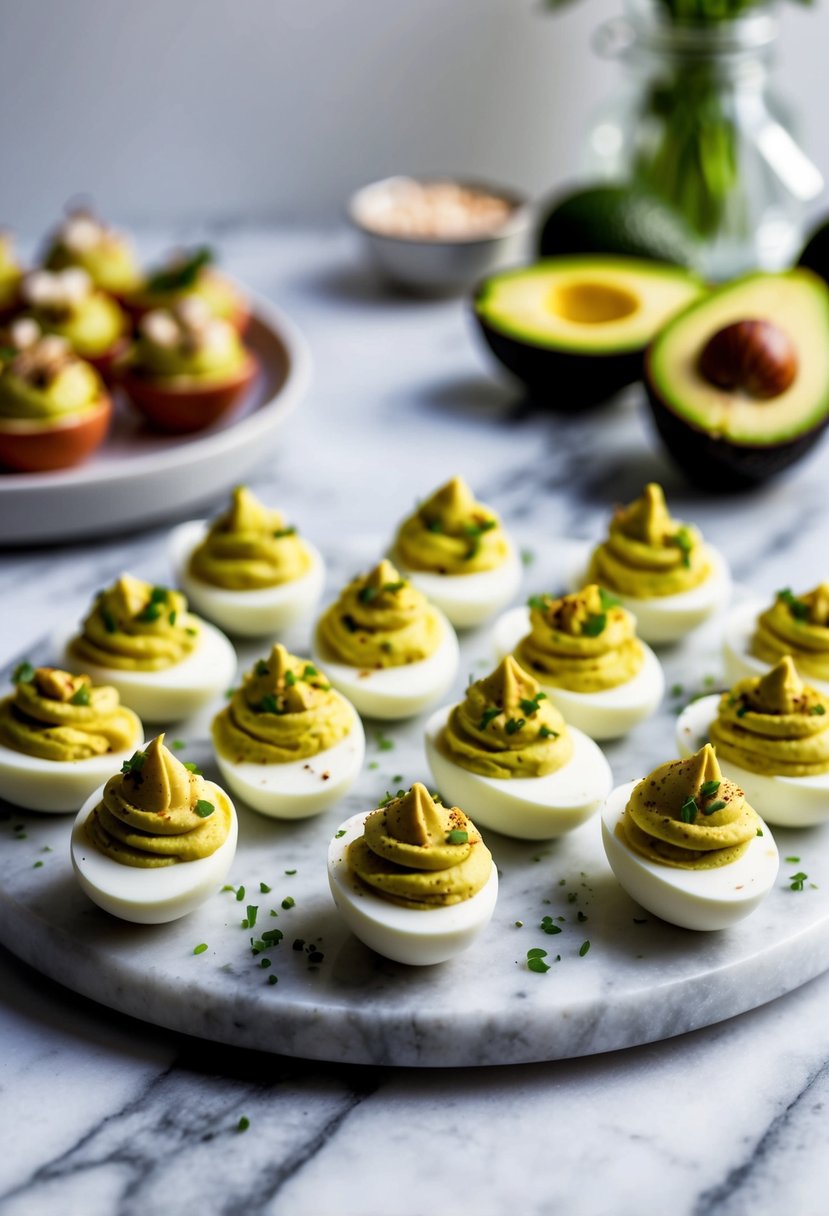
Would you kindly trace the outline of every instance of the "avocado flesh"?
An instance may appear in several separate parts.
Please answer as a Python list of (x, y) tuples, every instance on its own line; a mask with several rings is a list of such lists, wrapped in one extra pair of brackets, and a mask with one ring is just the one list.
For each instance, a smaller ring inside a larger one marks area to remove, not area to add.
[[(670, 322), (654, 341), (646, 359), (649, 387), (663, 406), (694, 427), (717, 439), (750, 446), (777, 445), (820, 426), (829, 414), (829, 288), (808, 271), (796, 270), (779, 274), (752, 274), (724, 287), (692, 305)], [(712, 336), (731, 323), (751, 319), (767, 319), (786, 332), (797, 350), (797, 371), (792, 386), (775, 398), (759, 400), (739, 391), (721, 390), (707, 381), (698, 370), (699, 355)]]
[(482, 322), (505, 337), (553, 351), (604, 355), (642, 350), (667, 319), (702, 293), (704, 287), (695, 276), (681, 269), (632, 259), (595, 256), (548, 259), (529, 267), (496, 275), (484, 283), (476, 300), (476, 312)]

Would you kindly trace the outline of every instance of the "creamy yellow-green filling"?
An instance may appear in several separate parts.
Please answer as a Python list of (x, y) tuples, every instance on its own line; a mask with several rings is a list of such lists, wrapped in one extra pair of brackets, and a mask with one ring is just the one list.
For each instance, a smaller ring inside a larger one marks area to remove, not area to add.
[(788, 588), (780, 591), (771, 607), (759, 616), (750, 646), (751, 654), (767, 662), (775, 664), (786, 654), (791, 654), (797, 668), (803, 674), (825, 680), (829, 678), (829, 584), (823, 582), (810, 592), (796, 597)]
[(201, 384), (211, 384), (230, 379), (242, 371), (248, 360), (248, 355), (235, 329), (227, 322), (210, 317), (200, 300), (196, 297), (177, 303), (171, 311), (153, 311), (141, 319), (138, 339), (131, 357), (132, 370), (152, 379), (197, 381)]
[(791, 657), (787, 655), (765, 677), (742, 679), (720, 698), (717, 717), (711, 724), (709, 736), (724, 761), (733, 763), (751, 772), (772, 776), (805, 777), (829, 772), (829, 698), (803, 683)]
[(71, 418), (99, 406), (104, 393), (100, 378), (94, 368), (72, 355), (58, 338), (45, 338), (18, 354), (2, 367), (0, 374), (0, 418), (50, 423)]
[(0, 702), (0, 744), (26, 755), (61, 762), (77, 761), (126, 750), (135, 745), (140, 735), (140, 723), (133, 712), (120, 705), (118, 692), (110, 686), (94, 687), (88, 675), (74, 675), (58, 669), (42, 667), (34, 669), (23, 663), (16, 673), (16, 688), (14, 694)]
[(230, 507), (213, 521), (205, 538), (192, 553), (189, 564), (189, 574), (214, 586), (230, 590), (250, 590), (276, 586), (296, 580), (306, 574), (312, 564), (310, 552), (299, 536), (295, 527), (289, 526), (279, 512), (267, 508), (243, 485), (233, 491)]
[(422, 594), (405, 579), (388, 560), (384, 560), (367, 574), (356, 578), (343, 590), (338, 600), (325, 611), (317, 626), (317, 636), (324, 654), (341, 663), (364, 669), (396, 667), (423, 660), (435, 652), (441, 641), (443, 630), (442, 620)]
[(489, 676), (469, 685), (463, 701), (453, 708), (437, 740), (438, 749), (452, 762), (467, 770), (492, 778), (540, 777), (556, 771), (570, 760), (573, 750), (572, 740), (563, 717), (541, 689), (535, 679), (521, 668), (512, 656), (507, 656)]
[(75, 659), (98, 666), (128, 670), (158, 671), (171, 667), (185, 659), (197, 647), (201, 622), (187, 612), (187, 603), (183, 594), (168, 588), (152, 585), (124, 574), (110, 587), (99, 592), (90, 611), (83, 622), (81, 634), (72, 639), (69, 649)]
[(629, 799), (617, 831), (621, 839), (635, 852), (649, 860), (676, 868), (696, 870), (714, 869), (734, 862), (742, 856), (761, 828), (761, 820), (746, 800), (742, 790), (723, 776), (713, 748), (708, 744), (687, 760), (674, 760), (660, 766), (636, 785)]
[(632, 679), (640, 670), (644, 661), (644, 649), (636, 636), (634, 618), (601, 588), (593, 583), (576, 593), (556, 598), (547, 595), (535, 596), (530, 599), (530, 632), (516, 645), (515, 656), (522, 667), (546, 684), (576, 692), (589, 693), (615, 687)]
[(79, 267), (86, 271), (97, 287), (116, 295), (123, 296), (137, 289), (141, 281), (141, 275), (132, 245), (124, 235), (105, 226), (92, 215), (85, 212), (77, 212), (70, 215), (56, 235), (43, 264), (52, 271), (72, 267)]
[(588, 581), (597, 583), (621, 594), (639, 599), (676, 595), (698, 586), (710, 576), (711, 566), (699, 533), (695, 527), (675, 521), (669, 513), (661, 486), (649, 482), (639, 498), (627, 506), (617, 509), (610, 524), (607, 540), (593, 551), (588, 571)]
[(423, 785), (416, 783), (411, 789), (374, 812), (365, 820), (364, 835), (347, 846), (346, 859), (350, 870), (376, 894), (394, 903), (416, 909), (428, 909), (453, 905), (471, 898), (485, 886), (491, 875), (492, 857), (475, 826), (459, 808), (448, 808), (433, 799)]
[(291, 654), (281, 645), (276, 644), (267, 660), (259, 660), (247, 674), (227, 705), (213, 720), (212, 735), (217, 752), (233, 763), (280, 764), (311, 757), (334, 746), (350, 733), (354, 720), (353, 712), (345, 698), (332, 689), (325, 676), (310, 663)]
[(465, 575), (494, 569), (503, 564), (509, 554), (509, 545), (498, 517), (491, 509), (477, 502), (464, 480), (456, 476), (419, 505), (416, 511), (401, 524), (395, 542), (395, 555), (403, 565), (410, 569), (448, 575)]
[(233, 817), (232, 804), (222, 790), (179, 762), (164, 745), (164, 735), (159, 735), (142, 751), (137, 751), (105, 785), (102, 798), (85, 822), (87, 839), (100, 851), (119, 863), (140, 868), (158, 868), (208, 857), (218, 850), (228, 837)]

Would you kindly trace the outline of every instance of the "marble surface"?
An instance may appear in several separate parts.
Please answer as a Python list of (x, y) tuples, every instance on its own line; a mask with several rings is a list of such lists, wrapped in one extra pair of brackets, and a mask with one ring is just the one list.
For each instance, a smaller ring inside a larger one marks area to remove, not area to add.
[[(37, 1213), (237, 1212), (405, 1215), (428, 1211), (496, 1213), (514, 1206), (531, 1213), (732, 1213), (821, 1212), (828, 1169), (821, 1108), (829, 1096), (828, 976), (738, 1018), (659, 1043), (584, 1059), (513, 1067), (428, 1070), (312, 1063), (201, 1042), (94, 1006), (5, 954), (0, 959), (4, 1155), (0, 1164), (1, 1216)], [(311, 396), (251, 481), (271, 501), (288, 503), (299, 525), (332, 557), (404, 513), (424, 488), (460, 469), (521, 537), (597, 536), (611, 503), (632, 497), (647, 478), (662, 479), (678, 514), (693, 517), (730, 559), (737, 579), (762, 594), (784, 585), (812, 585), (827, 549), (826, 452), (821, 449), (786, 479), (747, 499), (711, 499), (690, 492), (661, 456), (635, 399), (587, 419), (550, 420), (524, 407), (511, 387), (492, 378), (462, 303), (386, 299), (364, 275), (348, 237), (331, 234), (235, 232), (220, 234), (229, 268), (278, 302), (304, 329), (314, 352), (317, 376)], [(0, 661), (31, 646), (54, 625), (56, 609), (77, 615), (93, 589), (126, 567), (155, 579), (165, 575), (162, 528), (100, 542), (5, 555), (0, 569)], [(667, 714), (639, 730), (626, 746), (626, 764), (639, 772), (672, 726)], [(821, 890), (827, 878), (814, 866), (809, 874)], [(793, 959), (780, 958), (781, 988)], [(717, 672), (691, 672), (686, 685)], [(798, 850), (809, 870), (806, 835)]]

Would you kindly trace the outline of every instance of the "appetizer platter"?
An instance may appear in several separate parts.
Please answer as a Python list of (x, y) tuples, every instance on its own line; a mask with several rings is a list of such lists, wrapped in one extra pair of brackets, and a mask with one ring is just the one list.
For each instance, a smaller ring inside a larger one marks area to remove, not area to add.
[[(126, 575), (94, 596), (84, 621), (56, 623), (56, 633), (2, 675), (17, 682), (0, 710), (0, 740), (12, 716), (24, 731), (37, 705), (58, 703), (74, 722), (95, 706), (123, 716), (110, 744), (117, 763), (105, 785), (72, 794), (76, 818), (26, 792), (41, 780), (6, 768), (9, 749), (0, 750), (0, 775), (15, 803), (3, 803), (0, 938), (9, 949), (50, 977), (110, 1008), (205, 1039), (291, 1055), (357, 1063), (451, 1067), (560, 1059), (640, 1044), (708, 1026), (775, 998), (829, 968), (829, 837), (813, 792), (788, 796), (789, 820), (774, 793), (759, 805), (730, 780), (726, 746), (720, 769), (707, 734), (730, 715), (762, 732), (764, 712), (795, 714), (793, 734), (821, 764), (826, 711), (820, 690), (805, 691), (785, 662), (732, 688), (721, 657), (730, 592), (724, 556), (710, 552), (694, 527), (673, 520), (657, 486), (617, 513), (596, 553), (624, 565), (625, 537), (659, 519), (655, 549), (681, 610), (694, 586), (719, 589), (679, 640), (654, 652), (636, 639), (637, 599), (653, 629), (653, 583), (626, 587), (625, 604), (593, 586), (566, 593), (585, 546), (546, 536), (512, 538), (457, 477), (422, 501), (409, 521), (331, 551), (309, 544), (284, 517), (238, 489), (224, 514), (171, 536), (168, 577), (226, 587), (218, 610), (251, 596), (262, 607), (256, 579), (234, 593), (243, 569), (236, 544), (260, 530), (256, 577), (271, 560), (288, 563), (299, 593), (289, 621), (285, 595), (264, 601), (280, 623), (256, 638), (244, 626), (234, 637), (236, 660), (222, 677), (233, 689), (183, 677), (172, 691), (163, 669), (141, 678), (146, 745), (117, 703), (129, 704), (147, 647), (182, 649), (169, 671), (193, 663), (213, 635), (179, 592)], [(585, 680), (578, 653), (600, 654), (607, 689), (582, 694), (582, 729), (569, 724), (567, 699), (555, 704), (562, 639), (575, 651), (576, 687)], [(173, 838), (135, 830), (157, 814), (186, 822), (187, 839), (209, 842), (165, 870), (118, 863), (138, 844), (164, 857)], [(665, 694), (623, 716), (606, 740), (606, 697), (654, 670)], [(452, 557), (479, 563), (474, 628), (455, 637), (449, 614), (463, 613), (451, 575)], [(493, 599), (485, 613), (486, 573), (532, 549), (512, 602), (529, 600), (529, 613)], [(820, 590), (777, 597), (783, 625), (826, 616)], [(404, 549), (410, 570), (446, 579), (445, 616), (392, 563)], [(317, 749), (287, 760), (294, 725), (312, 722)], [(326, 607), (315, 613), (304, 579), (328, 568)], [(422, 860), (383, 868), (382, 855), (411, 858), (414, 829), (424, 830)], [(503, 620), (520, 610), (530, 632), (503, 642)], [(668, 790), (683, 813), (654, 811), (650, 788)], [(349, 662), (351, 647), (377, 643), (377, 662)], [(358, 717), (348, 706), (355, 684), (365, 700)], [(389, 657), (399, 645), (408, 649), (402, 664)]]

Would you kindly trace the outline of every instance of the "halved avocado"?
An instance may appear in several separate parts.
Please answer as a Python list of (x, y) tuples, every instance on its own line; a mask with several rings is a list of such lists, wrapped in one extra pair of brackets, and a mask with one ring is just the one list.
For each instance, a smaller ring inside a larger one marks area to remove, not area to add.
[(487, 344), (502, 364), (525, 384), (531, 397), (552, 409), (569, 412), (596, 405), (642, 376), (642, 352), (664, 322), (706, 290), (700, 278), (683, 268), (641, 259), (594, 255), (548, 258), (528, 267), (499, 273), (482, 282), (473, 300), (475, 315)]
[[(648, 396), (656, 426), (671, 455), (692, 482), (720, 491), (752, 487), (782, 471), (810, 450), (829, 420), (829, 289), (821, 279), (803, 268), (781, 273), (753, 273), (726, 285), (688, 307), (665, 326), (645, 353), (645, 374)], [(767, 386), (741, 387), (737, 365), (752, 366)], [(721, 351), (715, 362), (731, 364), (713, 368), (718, 384), (711, 380), (711, 342), (717, 336)], [(770, 343), (763, 333), (770, 330), (777, 341)], [(781, 359), (791, 365), (780, 369)]]

